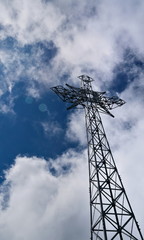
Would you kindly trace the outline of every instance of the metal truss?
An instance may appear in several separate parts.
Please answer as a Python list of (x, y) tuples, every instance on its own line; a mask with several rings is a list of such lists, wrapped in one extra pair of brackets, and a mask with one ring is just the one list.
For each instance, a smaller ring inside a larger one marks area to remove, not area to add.
[(83, 75), (79, 77), (82, 83), (81, 88), (76, 88), (66, 84), (67, 88), (60, 86), (53, 87), (52, 89), (62, 100), (73, 104), (67, 109), (80, 105), (84, 107), (85, 111), (86, 128), (88, 147), (89, 184), (90, 204), (91, 240), (140, 240), (144, 240), (140, 229), (129, 201), (121, 179), (116, 166), (105, 132), (100, 115), (100, 113), (104, 113), (113, 117), (109, 110), (122, 105), (126, 102), (116, 97), (108, 97), (104, 96), (105, 92), (93, 92), (91, 82), (94, 80), (88, 76)]

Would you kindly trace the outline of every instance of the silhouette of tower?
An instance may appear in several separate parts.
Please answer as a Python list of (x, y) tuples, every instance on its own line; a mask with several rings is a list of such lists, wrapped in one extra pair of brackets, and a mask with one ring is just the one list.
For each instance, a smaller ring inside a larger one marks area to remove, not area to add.
[(104, 113), (113, 117), (115, 117), (110, 112), (110, 110), (124, 104), (125, 102), (117, 97), (108, 97), (104, 96), (105, 92), (99, 92), (93, 91), (91, 83), (93, 79), (86, 75), (78, 76), (81, 80), (81, 88), (77, 88), (66, 84), (67, 87), (58, 86), (50, 88), (64, 101), (71, 103), (70, 109), (79, 105), (85, 109), (86, 131), (87, 134), (88, 150), (89, 185), (90, 203), (90, 216), (91, 236), (91, 240), (114, 240), (112, 239), (121, 240), (143, 240), (143, 237), (128, 198), (118, 171), (109, 145), (102, 122), (100, 115), (100, 113)]

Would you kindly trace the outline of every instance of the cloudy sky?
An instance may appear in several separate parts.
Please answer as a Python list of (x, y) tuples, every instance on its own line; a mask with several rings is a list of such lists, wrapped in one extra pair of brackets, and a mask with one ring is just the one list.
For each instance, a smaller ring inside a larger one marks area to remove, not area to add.
[(35, 0), (0, 0), (0, 137), (0, 236), (1, 240), (45, 240), (49, 239), (56, 240), (88, 240), (90, 235), (89, 224), (89, 207), (88, 184), (87, 157), (86, 142), (84, 120), (84, 114), (82, 110), (66, 110), (66, 105), (51, 91), (50, 87), (67, 83), (76, 86), (80, 86), (79, 75), (86, 74), (94, 79), (93, 88), (100, 91), (107, 91), (109, 95), (117, 95), (126, 101), (125, 105), (113, 111), (115, 118), (107, 116), (102, 117), (113, 154), (133, 209), (142, 231), (144, 235), (144, 154), (143, 150), (144, 134), (144, 51), (144, 0), (136, 0), (119, 1), (113, 0)]

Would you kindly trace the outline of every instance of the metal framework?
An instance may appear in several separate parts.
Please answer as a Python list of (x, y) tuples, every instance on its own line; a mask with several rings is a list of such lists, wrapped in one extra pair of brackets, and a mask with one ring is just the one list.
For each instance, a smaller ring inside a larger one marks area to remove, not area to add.
[(88, 155), (89, 177), (90, 208), (91, 240), (128, 240), (126, 239), (135, 240), (143, 240), (143, 237), (128, 198), (121, 179), (116, 166), (105, 132), (100, 115), (100, 113), (104, 113), (114, 117), (110, 112), (110, 110), (124, 104), (125, 102), (117, 97), (108, 97), (104, 96), (105, 92), (99, 92), (93, 91), (91, 83), (93, 79), (86, 75), (78, 76), (81, 80), (81, 88), (77, 88), (66, 84), (67, 87), (58, 86), (51, 88), (63, 101), (71, 103), (71, 105), (68, 109), (81, 105), (85, 110), (86, 129), (88, 146)]

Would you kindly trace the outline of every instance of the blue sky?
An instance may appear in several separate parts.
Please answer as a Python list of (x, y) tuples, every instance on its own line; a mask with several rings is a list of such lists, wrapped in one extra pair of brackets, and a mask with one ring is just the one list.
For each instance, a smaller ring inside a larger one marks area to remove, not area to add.
[[(1, 113), (1, 123), (0, 128), (1, 132), (0, 141), (1, 143), (0, 158), (4, 160), (1, 165), (1, 172), (12, 163), (17, 155), (35, 156), (47, 158), (51, 157), (55, 158), (56, 156), (61, 154), (69, 148), (74, 147), (75, 149), (79, 143), (66, 140), (67, 119), (70, 112), (65, 109), (67, 105), (61, 102), (61, 101), (48, 87), (45, 92), (43, 84), (42, 85), (35, 83), (35, 87), (42, 90), (38, 99), (27, 93), (28, 83), (32, 79), (24, 77), (26, 78), (19, 79), (10, 92), (7, 90), (1, 97), (2, 102), (5, 104), (9, 104), (9, 98), (13, 99), (12, 108), (13, 112)], [(105, 86), (109, 92), (109, 95), (115, 95), (124, 91), (135, 79), (143, 69), (143, 62), (136, 57), (129, 49), (124, 54), (122, 61), (116, 65), (113, 71), (114, 75), (111, 83), (109, 87)], [(40, 57), (41, 64), (49, 63), (51, 59), (57, 53), (54, 47), (49, 50), (49, 46), (47, 42), (43, 43), (39, 42), (33, 45), (26, 45), (22, 48), (17, 47), (16, 39), (10, 38), (3, 39), (2, 48), (11, 51), (17, 51), (21, 54), (26, 54), (31, 55), (35, 51), (44, 50)], [(3, 82), (6, 77), (3, 68), (5, 67), (1, 67), (1, 82)], [(47, 123), (49, 125), (47, 130), (44, 129), (44, 125), (42, 125)], [(28, 59), (27, 59), (23, 63), (26, 67)], [(31, 66), (35, 65), (36, 63), (32, 61)], [(77, 85), (81, 83), (77, 80)], [(133, 69), (135, 69), (135, 73), (133, 73)], [(54, 131), (53, 128), (57, 128)]]
[[(126, 101), (125, 105), (113, 111), (115, 119), (106, 116), (102, 116), (111, 147), (122, 178), (136, 216), (143, 232), (144, 226), (144, 218), (141, 210), (144, 200), (143, 186), (144, 182), (143, 173), (144, 162), (143, 157), (144, 125), (143, 98), (144, 84), (144, 51), (143, 44), (144, 40), (143, 27), (144, 15), (143, 17), (144, 4), (142, 0), (131, 0), (117, 2), (113, 0), (91, 1), (61, 0), (47, 1), (35, 0), (0, 1), (1, 14), (0, 19), (0, 173), (1, 177), (0, 184), (0, 235), (2, 240), (10, 239), (15, 240), (36, 240), (57, 239), (57, 233), (60, 240), (87, 239), (89, 235), (89, 210), (88, 187), (87, 155), (84, 118), (83, 110), (66, 110), (67, 105), (60, 100), (49, 88), (67, 83), (76, 86), (80, 86), (80, 80), (76, 77), (82, 74), (86, 74), (95, 79), (93, 83), (93, 90), (106, 91), (108, 95), (117, 95)], [(24, 223), (22, 219), (29, 219)]]

